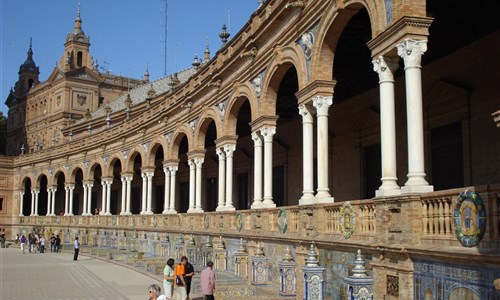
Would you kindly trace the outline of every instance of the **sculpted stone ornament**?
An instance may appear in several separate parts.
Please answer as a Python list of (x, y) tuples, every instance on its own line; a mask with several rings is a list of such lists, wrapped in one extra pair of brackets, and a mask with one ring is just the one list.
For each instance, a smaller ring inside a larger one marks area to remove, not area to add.
[(414, 67), (421, 68), (421, 61), (422, 55), (426, 52), (427, 48), (427, 41), (418, 41), (416, 40), (408, 39), (403, 42), (397, 45), (398, 55), (404, 59), (405, 68)]
[(487, 217), (487, 213), (486, 208), (482, 199), (479, 195), (474, 192), (466, 190), (458, 196), (454, 210), (454, 225), (456, 237), (464, 247), (474, 247), (478, 245), (482, 239), (486, 231)]
[(372, 61), (372, 62), (374, 66), (374, 71), (378, 73), (379, 77), (379, 81), (382, 82), (388, 81), (392, 82), (394, 81), (393, 74), (397, 69), (398, 67), (398, 60), (396, 59), (388, 58), (390, 57), (379, 56), (378, 58)]
[(341, 206), (340, 211), (340, 228), (343, 235), (345, 239), (349, 239), (354, 232), (355, 230), (355, 215), (353, 206), (351, 205), (349, 201), (347, 201)]
[(278, 214), (278, 227), (280, 234), (285, 234), (287, 230), (288, 226), (288, 216), (287, 211), (285, 208), (281, 208)]

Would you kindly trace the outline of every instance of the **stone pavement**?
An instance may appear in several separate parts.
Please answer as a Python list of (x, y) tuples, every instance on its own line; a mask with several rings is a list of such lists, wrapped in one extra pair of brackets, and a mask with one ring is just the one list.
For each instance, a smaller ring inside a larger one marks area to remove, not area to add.
[[(15, 299), (49, 299), (53, 300), (64, 299), (122, 299), (143, 300), (148, 299), (148, 285), (155, 283), (163, 289), (160, 275), (145, 274), (129, 268), (92, 257), (80, 254), (78, 261), (73, 261), (73, 253), (68, 252), (36, 254), (22, 254), (19, 248), (0, 248), (0, 299), (4, 300)], [(202, 299), (202, 297), (192, 297), (192, 299)]]

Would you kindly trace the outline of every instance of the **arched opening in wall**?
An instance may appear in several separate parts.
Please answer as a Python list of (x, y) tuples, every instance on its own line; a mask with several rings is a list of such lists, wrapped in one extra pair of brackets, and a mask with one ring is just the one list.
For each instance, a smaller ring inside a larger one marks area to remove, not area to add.
[(39, 179), (39, 185), (38, 206), (38, 215), (43, 216), (47, 215), (48, 210), (47, 199), (48, 201), (48, 196), (47, 187), (48, 181), (46, 175), (42, 175)]
[(58, 172), (55, 177), (57, 185), (54, 206), (55, 204), (54, 213), (57, 215), (62, 215), (64, 214), (65, 206), (65, 176), (63, 172)]
[(83, 173), (82, 169), (78, 168), (75, 173), (75, 188), (73, 192), (73, 205), (70, 209), (69, 211), (73, 213), (75, 215), (81, 215), (83, 212)]
[[(303, 138), (296, 133), (302, 133), (302, 121), (299, 114), (298, 103), (295, 93), (298, 91), (298, 77), (296, 68), (290, 64), (283, 64), (275, 73), (271, 82), (270, 87), (276, 90), (276, 108), (277, 124), (276, 133), (273, 138), (273, 172), (272, 176), (273, 180), (272, 184), (273, 200), (276, 206), (293, 205), (297, 205), (302, 192), (302, 143), (296, 140)], [(290, 177), (289, 174), (295, 174)]]
[(131, 155), (131, 160), (133, 163), (132, 167), (133, 173), (133, 177), (131, 183), (131, 193), (130, 202), (131, 200), (130, 206), (132, 214), (140, 214), (142, 207), (142, 188), (143, 190), (141, 170), (142, 166), (142, 159), (140, 153), (137, 152)]
[[(480, 6), (473, 2), (462, 0), (428, 1), (426, 3), (427, 16), (434, 18), (429, 29), (427, 50), (422, 57), (422, 66), (424, 122), (428, 154), (426, 168), (428, 181), (437, 190), (456, 188), (471, 185), (483, 185), (498, 182), (500, 176), (490, 176), (497, 173), (498, 165), (493, 163), (483, 167), (478, 161), (496, 161), (498, 144), (492, 144), (491, 140), (498, 140), (498, 133), (487, 130), (481, 124), (487, 119), (483, 116), (490, 115), (500, 107), (490, 99), (497, 96), (497, 90), (493, 88), (500, 79), (498, 71), (500, 67), (498, 56), (500, 49), (500, 22), (496, 21), (500, 12), (500, 1), (482, 1)], [(476, 149), (482, 149), (479, 153)]]
[(176, 201), (176, 210), (180, 213), (186, 213), (189, 208), (190, 182), (190, 171), (189, 169), (187, 153), (189, 149), (187, 137), (183, 134), (181, 134), (182, 137), (179, 142), (178, 155), (179, 162), (178, 169), (178, 178), (179, 188), (176, 197), (180, 201)]
[(373, 70), (371, 52), (366, 44), (371, 38), (371, 25), (369, 15), (366, 9), (360, 4), (350, 5), (345, 15), (336, 17), (346, 24), (342, 30), (332, 28), (331, 33), (327, 38), (334, 47), (333, 78), (337, 81), (334, 88), (333, 105), (329, 111), (329, 127), (328, 131), (329, 141), (329, 186), (335, 199), (348, 200), (373, 197), (380, 184), (381, 170), (380, 141), (380, 109), (378, 91), (378, 75)]
[(82, 67), (83, 55), (84, 54), (80, 51), (78, 51), (77, 54), (77, 65), (78, 67)]
[(121, 178), (122, 168), (120, 159), (116, 161), (113, 165), (112, 174), (113, 181), (111, 190), (111, 194), (110, 213), (113, 215), (118, 215), (121, 211), (125, 211), (125, 208), (122, 208), (122, 188), (123, 182), (122, 184)]
[(204, 149), (206, 150), (203, 171), (204, 169), (205, 189), (205, 194), (202, 198), (202, 206), (205, 211), (215, 211), (218, 203), (218, 156), (216, 153), (215, 145), (215, 141), (217, 138), (217, 129), (214, 121), (212, 119), (209, 124), (202, 128), (202, 130), (205, 134), (204, 145)]
[(239, 210), (249, 209), (251, 206), (252, 197), (251, 196), (250, 181), (253, 177), (251, 173), (253, 161), (253, 142), (251, 138), (251, 128), (249, 124), (252, 120), (250, 103), (248, 99), (242, 98), (240, 107), (237, 113), (236, 135), (238, 136), (236, 148), (233, 157), (233, 190), (232, 201), (235, 208)]
[(28, 88), (29, 90), (32, 86), (33, 88), (34, 80), (33, 79), (29, 79), (28, 82)]
[(22, 213), (24, 216), (28, 216), (31, 215), (31, 201), (32, 197), (31, 190), (32, 183), (30, 178), (26, 178), (24, 182), (24, 193), (22, 201), (23, 201), (23, 206)]
[(105, 208), (102, 205), (102, 200), (104, 196), (102, 192), (104, 191), (102, 186), (104, 183), (102, 179), (102, 169), (100, 165), (96, 163), (93, 170), (93, 181), (91, 191), (91, 198), (90, 213), (97, 215), (101, 211), (105, 212)]
[(152, 189), (153, 193), (152, 198), (152, 209), (153, 213), (162, 213), (165, 207), (164, 203), (165, 197), (165, 174), (163, 171), (164, 151), (162, 146), (159, 144), (153, 152), (155, 157), (154, 162), (154, 168), (153, 185)]

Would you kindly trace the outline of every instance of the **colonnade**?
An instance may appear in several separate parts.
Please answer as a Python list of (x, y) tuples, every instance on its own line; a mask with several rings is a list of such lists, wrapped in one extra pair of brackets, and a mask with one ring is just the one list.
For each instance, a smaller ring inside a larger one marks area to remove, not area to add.
[[(376, 196), (390, 196), (404, 194), (430, 192), (434, 189), (425, 179), (423, 117), (421, 71), (421, 58), (426, 50), (426, 42), (408, 39), (397, 45), (397, 52), (404, 62), (407, 112), (408, 160), (408, 179), (403, 187), (399, 187), (397, 174), (395, 101), (394, 86), (394, 73), (398, 66), (399, 57), (379, 56), (373, 60), (374, 71), (379, 75), (380, 103), (381, 169), (381, 185), (376, 192)], [(329, 138), (328, 134), (329, 110), (333, 103), (333, 96), (318, 94), (298, 105), (299, 112), (302, 117), (303, 171), (303, 190), (299, 205), (308, 205), (318, 203), (327, 203), (335, 201), (329, 190)], [(276, 126), (266, 124), (252, 130), (251, 136), (254, 143), (254, 191), (252, 209), (275, 207), (272, 187), (273, 155), (273, 137), (276, 132)], [(218, 157), (218, 196), (217, 211), (226, 211), (235, 210), (233, 203), (233, 156), (236, 149), (236, 139), (230, 141), (226, 140), (216, 145), (216, 153)], [(201, 204), (202, 170), (205, 153), (188, 156), (189, 174), (189, 204), (188, 213), (203, 212)], [(165, 175), (164, 214), (176, 213), (175, 206), (177, 162), (166, 162), (163, 169)], [(142, 193), (141, 214), (153, 214), (152, 205), (153, 170), (145, 168), (142, 171)], [(121, 210), (120, 215), (130, 215), (131, 189), (132, 174), (124, 174), (121, 179), (122, 185)], [(110, 198), (112, 180), (105, 177), (102, 181), (102, 215), (110, 215)], [(317, 122), (317, 168), (318, 188), (314, 191), (313, 182), (314, 116)], [(65, 215), (72, 216), (74, 184), (65, 184)], [(91, 215), (90, 206), (92, 183), (88, 182), (83, 185), (84, 191), (83, 215)], [(38, 215), (38, 200), (39, 188), (32, 189), (31, 215)], [(49, 188), (48, 205), (48, 215), (54, 215), (55, 188)], [(21, 191), (20, 215), (22, 215), (24, 191)]]

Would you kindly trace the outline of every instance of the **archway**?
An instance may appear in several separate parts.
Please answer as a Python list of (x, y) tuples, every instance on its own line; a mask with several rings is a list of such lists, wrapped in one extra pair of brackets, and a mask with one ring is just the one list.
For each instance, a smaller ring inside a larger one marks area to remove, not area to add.
[(30, 178), (25, 178), (24, 183), (24, 193), (22, 201), (23, 203), (23, 208), (22, 213), (25, 217), (31, 215), (31, 201), (32, 197), (31, 190), (32, 183)]

